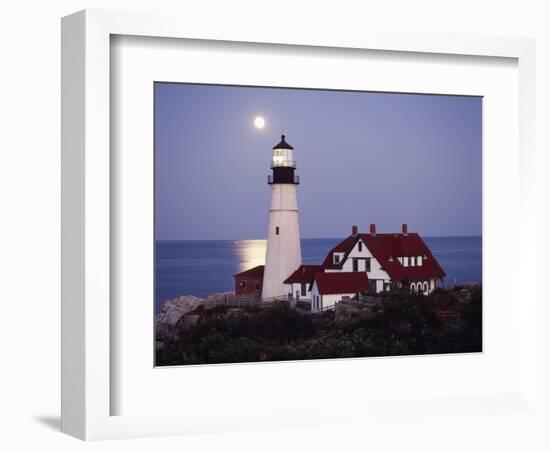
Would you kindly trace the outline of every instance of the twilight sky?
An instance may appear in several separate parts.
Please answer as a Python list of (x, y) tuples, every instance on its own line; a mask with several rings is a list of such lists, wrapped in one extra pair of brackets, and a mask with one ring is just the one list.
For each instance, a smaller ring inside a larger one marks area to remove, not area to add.
[[(409, 223), (409, 230), (427, 236), (482, 235), (482, 99), (478, 97), (376, 93), (155, 83), (155, 165), (156, 239), (265, 239), (271, 190), (267, 183), (273, 146), (278, 143), (283, 129), (289, 143), (293, 146), (301, 183), (298, 187), (301, 238), (342, 237), (349, 235), (352, 225), (358, 225), (360, 230), (367, 231), (370, 223), (376, 223), (378, 232), (400, 231), (402, 223)], [(266, 119), (266, 127), (257, 130), (252, 122), (258, 114)]]

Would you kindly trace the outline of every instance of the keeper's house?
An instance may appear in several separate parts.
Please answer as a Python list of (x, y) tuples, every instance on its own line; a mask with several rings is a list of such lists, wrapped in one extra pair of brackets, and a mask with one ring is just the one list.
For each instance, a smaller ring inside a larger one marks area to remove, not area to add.
[[(352, 227), (352, 234), (335, 246), (327, 255), (322, 265), (322, 270), (314, 274), (310, 284), (312, 311), (332, 306), (342, 299), (355, 297), (361, 294), (378, 293), (396, 288), (403, 288), (426, 295), (434, 290), (437, 282), (445, 277), (445, 273), (420, 236), (416, 233), (409, 233), (407, 224), (402, 225), (402, 233), (391, 233), (377, 234), (375, 225), (371, 224), (369, 233), (359, 233), (356, 226)], [(351, 277), (354, 273), (363, 277)]]
[(435, 289), (437, 280), (442, 280), (446, 274), (420, 236), (416, 233), (409, 233), (407, 224), (402, 225), (402, 233), (391, 233), (377, 234), (375, 225), (371, 224), (369, 233), (359, 233), (356, 226), (352, 227), (352, 234), (337, 245), (329, 252), (322, 265), (325, 272), (343, 273), (348, 272), (366, 272), (370, 282), (370, 291), (377, 293), (384, 291), (388, 291), (393, 287), (409, 287), (411, 291), (422, 293), (429, 293)]

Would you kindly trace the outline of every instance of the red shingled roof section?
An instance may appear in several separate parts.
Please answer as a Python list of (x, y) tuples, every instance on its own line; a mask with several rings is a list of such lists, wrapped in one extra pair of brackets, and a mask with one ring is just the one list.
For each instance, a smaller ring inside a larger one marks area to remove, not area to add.
[(264, 265), (259, 265), (253, 268), (239, 273), (234, 275), (234, 277), (243, 277), (258, 278), (263, 277), (264, 271)]
[[(373, 236), (369, 234), (361, 234), (360, 236), (373, 255), (392, 279), (404, 281), (409, 280), (419, 280), (431, 278), (441, 278), (445, 276), (445, 273), (420, 236), (416, 233), (408, 233), (407, 235), (399, 234), (377, 234)], [(423, 256), (422, 266), (403, 266), (396, 258), (400, 256)]]
[[(330, 251), (323, 262), (322, 266), (326, 269), (340, 268), (340, 264), (333, 264), (333, 253), (348, 253), (353, 247), (357, 239), (357, 236), (350, 235), (345, 239), (338, 244), (332, 249)], [(341, 262), (342, 260), (345, 258), (341, 258)]]
[[(356, 236), (350, 235), (331, 250), (323, 262), (323, 268), (328, 269), (340, 269), (342, 264), (333, 264), (333, 252), (344, 252), (346, 257), (360, 237), (369, 250), (393, 280), (415, 280), (445, 277), (445, 273), (420, 236), (416, 233), (409, 233), (405, 235), (398, 233), (376, 234), (363, 233)], [(396, 258), (400, 256), (425, 256), (422, 262), (422, 266), (412, 266), (404, 267)]]
[(366, 272), (319, 272), (315, 274), (315, 281), (317, 284), (319, 292), (323, 295), (328, 294), (354, 294), (358, 292), (369, 292), (370, 288), (370, 284), (368, 276)]
[(301, 265), (298, 269), (291, 274), (284, 282), (285, 284), (298, 283), (309, 283), (312, 281), (314, 274), (318, 272), (323, 271), (323, 266), (319, 265)]

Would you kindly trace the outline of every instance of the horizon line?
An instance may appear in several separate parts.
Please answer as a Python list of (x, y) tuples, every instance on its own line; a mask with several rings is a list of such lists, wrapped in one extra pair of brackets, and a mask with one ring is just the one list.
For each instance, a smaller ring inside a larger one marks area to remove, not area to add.
[[(252, 239), (242, 238), (223, 238), (207, 239), (203, 238), (195, 239), (155, 239), (156, 242), (187, 241), (267, 241), (267, 238), (256, 238)], [(476, 235), (427, 235), (423, 236), (416, 232), (412, 232), (408, 234), (419, 234), (423, 238), (457, 238), (478, 237), (482, 238), (482, 234)], [(299, 240), (312, 240), (335, 239), (344, 239), (349, 236), (323, 237), (303, 237)], [(379, 234), (403, 234), (400, 232), (396, 232), (394, 233), (376, 233)], [(359, 233), (362, 234), (370, 234), (368, 233)]]

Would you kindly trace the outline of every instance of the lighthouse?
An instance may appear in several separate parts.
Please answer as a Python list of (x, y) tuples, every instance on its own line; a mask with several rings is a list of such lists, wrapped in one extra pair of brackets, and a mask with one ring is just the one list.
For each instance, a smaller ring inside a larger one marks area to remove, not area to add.
[(269, 212), (269, 222), (267, 239), (266, 260), (264, 272), (262, 292), (262, 299), (266, 300), (287, 295), (288, 289), (284, 282), (302, 263), (301, 256), (297, 199), (297, 186), (299, 182), (299, 177), (295, 175), (296, 164), (294, 158), (294, 148), (286, 142), (284, 134), (279, 143), (273, 147), (273, 154), (271, 166), (272, 174), (268, 176), (268, 183), (271, 188), (271, 204)]

